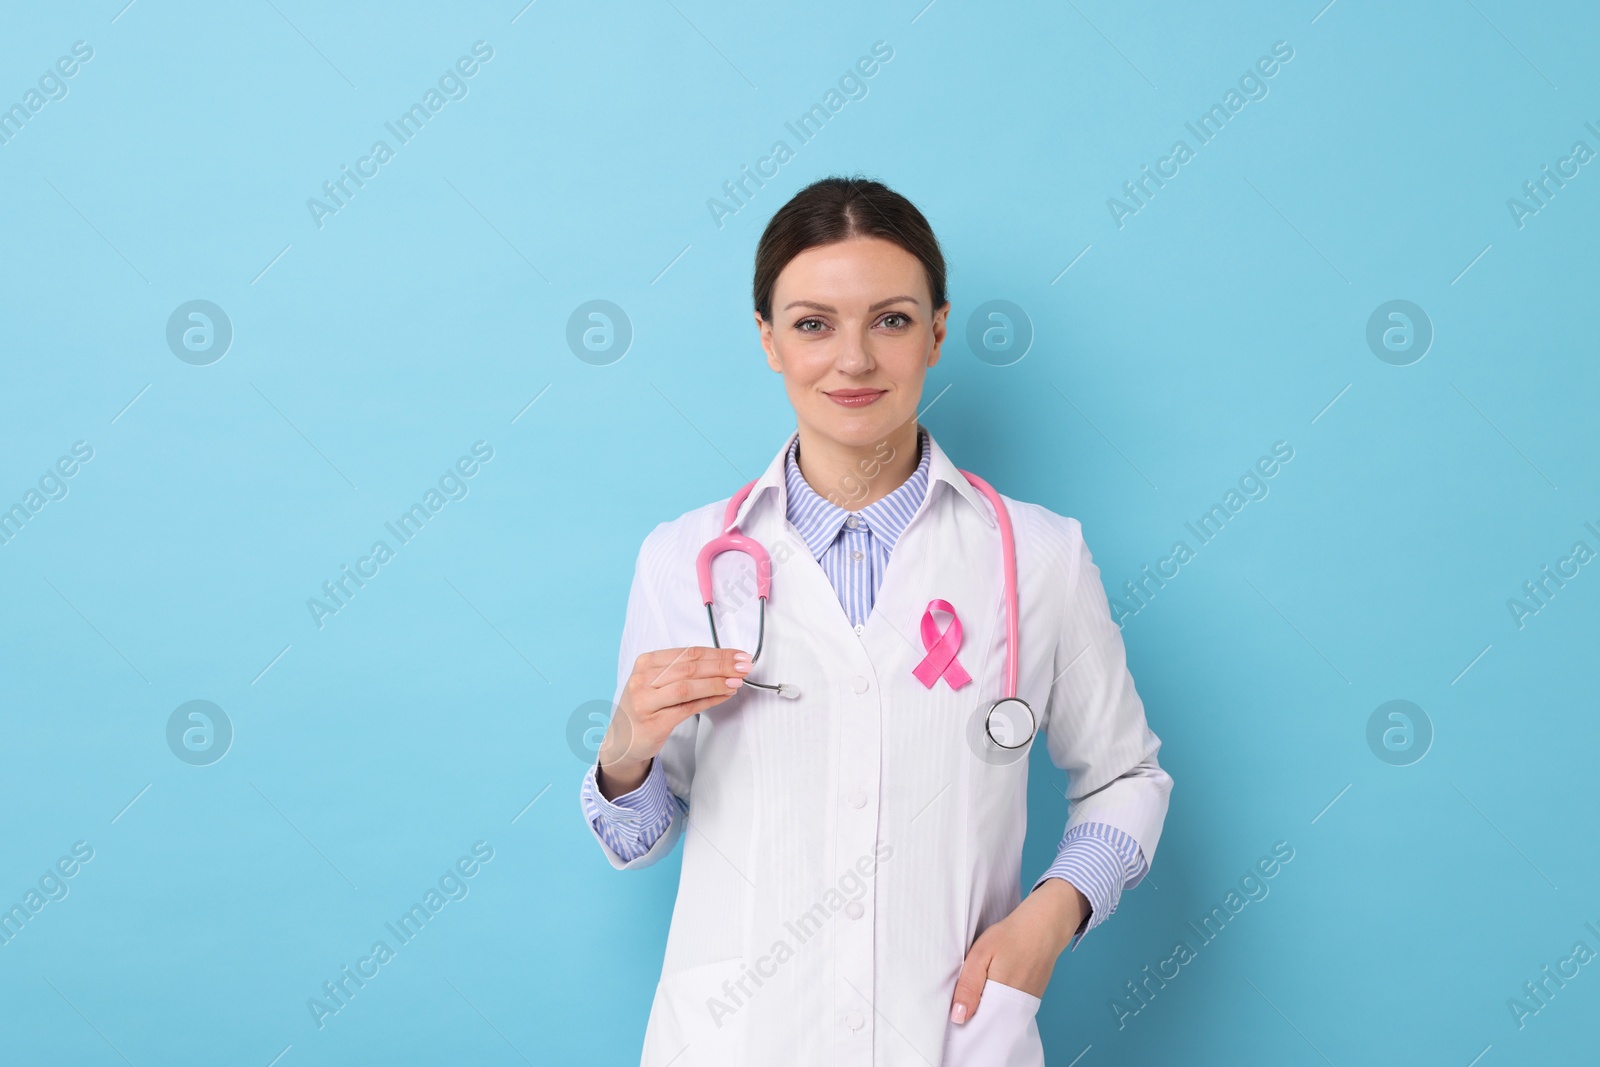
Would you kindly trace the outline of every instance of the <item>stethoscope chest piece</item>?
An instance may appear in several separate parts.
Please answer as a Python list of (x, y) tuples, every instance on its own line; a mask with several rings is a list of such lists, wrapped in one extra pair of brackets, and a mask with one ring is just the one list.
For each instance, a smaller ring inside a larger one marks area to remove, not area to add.
[(1000, 748), (1012, 751), (1019, 750), (1027, 746), (1037, 731), (1036, 719), (1030, 705), (1020, 697), (1004, 697), (994, 702), (986, 713), (984, 730), (990, 741)]

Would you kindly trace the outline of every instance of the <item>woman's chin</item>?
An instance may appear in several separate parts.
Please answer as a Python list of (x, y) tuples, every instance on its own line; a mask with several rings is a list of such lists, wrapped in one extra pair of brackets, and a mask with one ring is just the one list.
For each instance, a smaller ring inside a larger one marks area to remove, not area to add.
[(868, 410), (830, 412), (825, 420), (813, 421), (812, 428), (826, 438), (840, 445), (853, 448), (870, 448), (891, 436), (907, 420), (883, 417), (882, 413), (872, 413)]
[(807, 422), (813, 430), (843, 444), (871, 445), (891, 435), (916, 417), (914, 409), (906, 410), (899, 404), (889, 405), (885, 396), (872, 403), (858, 406), (840, 404), (824, 396), (809, 408)]

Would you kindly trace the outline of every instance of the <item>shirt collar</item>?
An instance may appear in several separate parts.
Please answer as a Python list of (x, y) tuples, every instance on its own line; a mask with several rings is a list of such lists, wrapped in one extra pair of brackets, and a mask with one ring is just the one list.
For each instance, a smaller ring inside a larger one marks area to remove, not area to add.
[(926, 431), (919, 428), (920, 462), (908, 479), (885, 496), (854, 513), (816, 492), (805, 480), (797, 465), (798, 437), (792, 439), (787, 450), (785, 464), (786, 516), (817, 559), (836, 539), (842, 527), (855, 513), (873, 536), (891, 550), (927, 494), (931, 461)]
[[(928, 484), (922, 507), (941, 483), (965, 499), (990, 527), (997, 525), (991, 506), (978, 489), (970, 483), (945, 453), (925, 427), (919, 427), (925, 447), (924, 457), (928, 465)], [(764, 502), (770, 496), (775, 496), (780, 515), (788, 516), (786, 466), (787, 458), (798, 437), (798, 429), (790, 434), (765, 471), (754, 483), (750, 492), (736, 513), (734, 525), (744, 528), (750, 525), (749, 517), (754, 508), (766, 506)]]

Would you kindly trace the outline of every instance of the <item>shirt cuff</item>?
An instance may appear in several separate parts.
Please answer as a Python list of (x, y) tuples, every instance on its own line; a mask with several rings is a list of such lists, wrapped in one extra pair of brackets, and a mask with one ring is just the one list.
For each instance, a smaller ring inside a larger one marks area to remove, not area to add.
[(581, 799), (583, 810), (591, 826), (607, 845), (625, 862), (636, 859), (648, 852), (670, 826), (674, 816), (681, 807), (670, 791), (661, 759), (653, 759), (645, 780), (634, 790), (610, 801), (601, 794), (596, 779), (598, 763), (589, 767), (582, 784)]
[(1137, 884), (1147, 871), (1147, 864), (1141, 848), (1131, 836), (1107, 824), (1090, 822), (1070, 828), (1064, 835), (1056, 860), (1035, 885), (1035, 889), (1047, 879), (1054, 877), (1063, 879), (1083, 893), (1090, 906), (1090, 912), (1073, 936), (1069, 946), (1074, 950), (1085, 934), (1115, 913), (1123, 888)]

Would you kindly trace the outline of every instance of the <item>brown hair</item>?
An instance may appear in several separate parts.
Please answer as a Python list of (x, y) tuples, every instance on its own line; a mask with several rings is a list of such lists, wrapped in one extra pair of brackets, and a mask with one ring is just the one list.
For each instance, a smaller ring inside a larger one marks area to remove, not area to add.
[(946, 265), (937, 240), (925, 216), (907, 199), (879, 182), (862, 177), (828, 176), (800, 190), (772, 216), (763, 233), (756, 252), (753, 291), (755, 309), (765, 321), (771, 322), (771, 303), (776, 280), (789, 261), (809, 248), (858, 237), (877, 237), (893, 242), (920, 260), (925, 271), (934, 311), (946, 303)]

